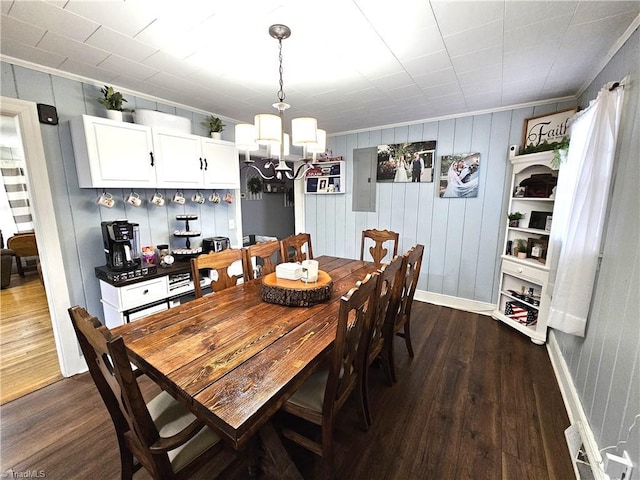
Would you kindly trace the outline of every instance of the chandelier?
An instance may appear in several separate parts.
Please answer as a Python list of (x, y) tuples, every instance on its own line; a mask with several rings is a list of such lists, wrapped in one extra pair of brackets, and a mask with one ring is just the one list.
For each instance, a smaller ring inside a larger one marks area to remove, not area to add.
[[(291, 34), (291, 30), (286, 25), (276, 24), (270, 26), (269, 31), (270, 36), (278, 40), (279, 48), (279, 89), (277, 93), (278, 101), (272, 105), (277, 110), (279, 114), (257, 114), (254, 118), (254, 124), (240, 123), (235, 126), (235, 144), (238, 149), (245, 152), (244, 168), (254, 168), (265, 180), (276, 178), (281, 181), (284, 177), (297, 180), (304, 178), (308, 169), (312, 168), (312, 164), (316, 162), (316, 154), (325, 152), (326, 146), (326, 131), (317, 128), (317, 119), (310, 117), (293, 118), (291, 124), (291, 144), (303, 148), (303, 163), (294, 174), (285, 161), (285, 157), (289, 154), (289, 136), (285, 131), (284, 114), (290, 105), (284, 102), (285, 94), (283, 89), (282, 40), (288, 38)], [(265, 169), (273, 168), (274, 172), (272, 176), (266, 176), (250, 157), (250, 152), (258, 150), (261, 145), (267, 145), (268, 158), (264, 165)], [(277, 152), (276, 158), (271, 154)]]

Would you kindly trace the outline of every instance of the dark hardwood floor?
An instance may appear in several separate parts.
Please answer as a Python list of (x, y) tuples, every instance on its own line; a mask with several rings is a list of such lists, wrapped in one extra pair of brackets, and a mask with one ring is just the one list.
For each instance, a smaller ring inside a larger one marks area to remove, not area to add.
[[(338, 448), (338, 477), (349, 480), (388, 479), (489, 479), (566, 480), (574, 477), (563, 433), (569, 423), (546, 349), (533, 344), (525, 337), (488, 317), (417, 302), (413, 310), (412, 329), (415, 358), (410, 361), (402, 339), (398, 338), (396, 347), (399, 382), (390, 388), (381, 370), (374, 367), (371, 375), (373, 426), (365, 433), (353, 404), (348, 404), (340, 415), (335, 437)], [(40, 472), (52, 479), (119, 478), (119, 458), (112, 424), (88, 373), (60, 381), (1, 407), (1, 457), (0, 473), (33, 471)], [(284, 443), (306, 478), (312, 471), (313, 456), (289, 443)], [(158, 388), (145, 378), (142, 382), (145, 395), (152, 395)], [(147, 472), (139, 471), (134, 478), (148, 479)]]

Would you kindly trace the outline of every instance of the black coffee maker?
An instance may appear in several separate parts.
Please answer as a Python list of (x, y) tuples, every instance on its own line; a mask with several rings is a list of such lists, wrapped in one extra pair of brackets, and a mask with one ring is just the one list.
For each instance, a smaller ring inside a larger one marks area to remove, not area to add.
[(134, 269), (140, 267), (139, 230), (139, 225), (135, 223), (131, 223), (126, 220), (109, 221), (101, 222), (104, 248), (108, 268), (117, 271), (125, 271)]

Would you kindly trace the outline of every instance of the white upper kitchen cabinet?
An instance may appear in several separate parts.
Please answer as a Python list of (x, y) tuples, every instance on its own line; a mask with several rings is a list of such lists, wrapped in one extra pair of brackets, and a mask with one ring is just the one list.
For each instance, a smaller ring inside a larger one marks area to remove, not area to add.
[(157, 184), (159, 188), (193, 189), (202, 188), (203, 184), (203, 176), (204, 162), (202, 158), (202, 152), (201, 141), (202, 137), (169, 131), (153, 129), (153, 140), (157, 162)]
[(237, 150), (232, 142), (222, 141), (194, 135), (189, 135), (153, 129), (153, 137), (157, 162), (157, 177), (158, 187), (182, 189), (213, 188), (224, 188), (235, 189), (239, 188), (239, 164)]
[(202, 151), (204, 162), (204, 188), (236, 189), (240, 189), (240, 176), (238, 152), (233, 142), (212, 139), (202, 137)]
[(151, 131), (149, 127), (141, 125), (110, 120), (105, 118), (82, 115), (71, 120), (70, 126), (79, 184), (80, 188), (154, 188), (156, 183), (155, 162)]

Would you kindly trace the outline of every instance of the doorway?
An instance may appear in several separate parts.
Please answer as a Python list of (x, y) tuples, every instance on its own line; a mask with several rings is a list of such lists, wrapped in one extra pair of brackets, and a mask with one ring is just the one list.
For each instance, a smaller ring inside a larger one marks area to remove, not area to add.
[[(282, 239), (295, 233), (295, 212), (294, 181), (286, 178), (282, 180), (264, 178), (257, 172), (256, 168), (248, 168), (242, 165), (240, 170), (241, 192), (242, 230), (244, 236), (270, 237)], [(268, 176), (268, 172), (261, 168), (263, 175)], [(257, 165), (265, 161), (258, 161)]]
[(86, 370), (86, 364), (80, 352), (72, 325), (69, 320), (67, 310), (71, 304), (66, 271), (62, 256), (61, 240), (57, 225), (57, 216), (54, 206), (52, 191), (37, 110), (35, 103), (6, 97), (0, 97), (0, 115), (13, 118), (24, 153), (26, 182), (32, 204), (33, 223), (37, 241), (38, 255), (40, 261), (39, 280), (46, 293), (48, 307), (60, 371), (63, 376), (70, 376)]
[(53, 333), (46, 292), (39, 274), (39, 260), (35, 246), (34, 230), (30, 197), (25, 176), (26, 165), (16, 117), (0, 115), (0, 177), (2, 181), (0, 188), (0, 225), (2, 239), (3, 257), (0, 328), (0, 405), (6, 403), (52, 383), (62, 378)]

